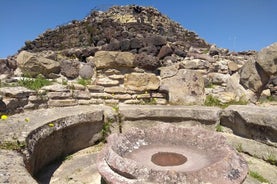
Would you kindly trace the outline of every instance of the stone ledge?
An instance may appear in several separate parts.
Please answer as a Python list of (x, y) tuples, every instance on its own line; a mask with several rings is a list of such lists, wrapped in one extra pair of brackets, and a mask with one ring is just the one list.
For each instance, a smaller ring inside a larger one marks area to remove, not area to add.
[(120, 113), (123, 116), (124, 120), (155, 120), (165, 122), (188, 121), (193, 120), (198, 121), (205, 124), (214, 124), (218, 122), (219, 120), (219, 114), (221, 111), (221, 109), (216, 107), (194, 106), (175, 106), (155, 105), (119, 105)]

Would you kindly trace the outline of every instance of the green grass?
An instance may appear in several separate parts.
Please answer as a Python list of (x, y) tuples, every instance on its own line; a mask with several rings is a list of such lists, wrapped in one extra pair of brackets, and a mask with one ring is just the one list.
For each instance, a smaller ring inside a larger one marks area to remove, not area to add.
[(242, 151), (243, 153), (243, 148), (241, 143), (240, 143), (236, 145), (236, 150), (241, 153)]
[(270, 182), (257, 172), (253, 171), (252, 172), (250, 169), (249, 174), (252, 178), (254, 178), (259, 181), (263, 183), (268, 183)]
[(213, 95), (208, 95), (205, 100), (204, 105), (209, 106), (216, 106), (221, 108), (225, 108), (231, 105), (246, 105), (248, 102), (245, 100), (241, 99), (238, 101), (233, 100), (229, 102), (225, 103), (221, 102), (218, 98), (211, 96)]
[(91, 79), (87, 79), (79, 78), (77, 81), (77, 83), (83, 85), (83, 86), (87, 86), (87, 85), (91, 84)]
[(223, 132), (223, 127), (219, 124), (218, 125), (217, 124), (215, 128), (217, 132)]
[(266, 161), (273, 165), (277, 165), (277, 159), (275, 155), (273, 154), (269, 154), (267, 158), (266, 157)]
[(21, 86), (23, 86), (29, 89), (34, 90), (38, 90), (44, 86), (50, 85), (51, 83), (52, 82), (40, 76), (39, 76), (35, 78), (24, 78), (18, 81), (18, 84)]
[(17, 141), (12, 142), (10, 141), (6, 141), (1, 143), (0, 144), (0, 149), (9, 150), (14, 150), (19, 151), (25, 148), (26, 144), (25, 146), (25, 143)]

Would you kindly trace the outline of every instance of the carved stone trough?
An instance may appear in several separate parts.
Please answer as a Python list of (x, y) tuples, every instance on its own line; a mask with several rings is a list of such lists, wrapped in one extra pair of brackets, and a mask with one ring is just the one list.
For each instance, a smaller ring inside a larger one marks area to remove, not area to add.
[(106, 146), (99, 155), (98, 162), (98, 169), (104, 180), (108, 183), (126, 183), (130, 184), (135, 183), (198, 183), (229, 184), (242, 183), (247, 176), (248, 168), (246, 161), (230, 146), (226, 142), (224, 137), (217, 133), (198, 128), (191, 128), (177, 127), (172, 125), (165, 124), (147, 129), (142, 129), (134, 128), (122, 134), (113, 134), (108, 137), (108, 142)]

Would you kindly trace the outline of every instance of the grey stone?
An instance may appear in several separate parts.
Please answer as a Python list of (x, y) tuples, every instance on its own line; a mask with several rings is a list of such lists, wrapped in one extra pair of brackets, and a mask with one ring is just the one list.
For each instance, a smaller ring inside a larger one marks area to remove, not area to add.
[(264, 69), (266, 73), (270, 75), (274, 75), (277, 74), (277, 43), (273, 43), (273, 44), (267, 47), (262, 49), (258, 54), (257, 62), (258, 62), (260, 66)]
[(32, 53), (25, 51), (21, 51), (17, 57), (17, 62), (19, 67), (24, 74), (29, 75), (32, 77), (36, 77), (37, 75), (41, 74), (47, 77), (49, 74), (54, 73), (59, 73), (60, 71), (60, 63), (56, 61), (42, 57)]
[(259, 96), (267, 83), (268, 83), (269, 79), (269, 77), (259, 64), (253, 61), (249, 60), (240, 70), (239, 72), (240, 76), (240, 84), (241, 84), (245, 87), (243, 88), (249, 89), (256, 93)]
[(244, 87), (239, 83), (240, 79), (240, 77), (238, 73), (235, 73), (227, 79), (226, 84), (226, 92), (231, 92), (235, 94), (236, 96), (236, 101), (242, 100), (247, 101), (255, 102), (257, 101), (257, 97), (254, 92), (248, 89), (249, 90), (244, 89)]
[(79, 75), (80, 62), (77, 60), (63, 60), (61, 63), (61, 74), (70, 79), (74, 79), (78, 77)]
[(159, 90), (162, 91), (168, 92), (169, 98), (169, 103), (174, 104), (192, 105), (192, 104), (196, 105), (197, 104), (199, 105), (204, 103), (205, 96), (204, 87), (204, 80), (201, 74), (195, 71), (191, 70), (182, 69), (178, 71), (178, 72), (175, 76), (167, 78), (162, 79), (161, 84)]
[(51, 107), (63, 107), (74, 106), (78, 105), (78, 103), (76, 99), (50, 99), (48, 102), (48, 106)]
[(170, 56), (173, 52), (172, 48), (170, 46), (164, 45), (165, 46), (161, 46), (163, 47), (161, 48), (157, 57), (160, 59), (162, 59), (167, 56)]
[(67, 92), (71, 91), (67, 88), (67, 86), (59, 84), (52, 84), (54, 85), (45, 86), (40, 89), (45, 90), (51, 92), (51, 91), (54, 92)]
[(80, 69), (79, 74), (81, 78), (86, 79), (91, 79), (93, 77), (94, 73), (94, 69), (92, 65), (93, 64), (84, 64)]
[(159, 88), (160, 84), (160, 80), (155, 74), (149, 73), (132, 73), (130, 74), (126, 74), (125, 77), (124, 83), (124, 87), (131, 90), (138, 91), (156, 90)]
[(274, 106), (268, 107), (246, 106), (232, 105), (225, 109), (222, 113), (220, 119), (221, 124), (232, 129), (235, 134), (247, 138), (252, 139), (277, 147), (277, 108)]
[(128, 52), (124, 52), (106, 51), (99, 51), (97, 52), (96, 53), (94, 59), (93, 57), (93, 62), (95, 65), (97, 69), (112, 68), (116, 68), (125, 67), (130, 68), (135, 67), (134, 64), (134, 57), (135, 57), (132, 53)]
[(0, 95), (7, 97), (16, 98), (24, 98), (28, 97), (32, 94), (36, 92), (35, 91), (28, 89), (24, 87), (4, 87), (0, 88)]
[[(126, 132), (119, 134), (113, 134), (108, 137), (108, 143), (100, 152), (97, 164), (99, 172), (106, 182), (111, 183), (211, 183), (224, 183), (229, 184), (238, 183), (242, 183), (246, 177), (248, 172), (248, 167), (246, 161), (231, 147), (227, 144), (224, 137), (214, 132), (205, 130), (198, 127), (190, 128), (179, 127), (166, 124), (146, 129), (133, 128)], [(171, 160), (161, 159), (154, 160), (157, 154), (166, 154), (168, 159), (170, 154), (177, 154), (173, 158), (186, 156), (185, 164), (182, 162), (172, 166)], [(168, 171), (174, 169), (174, 172)], [(197, 149), (197, 157), (195, 153)], [(202, 160), (204, 156), (205, 161)]]
[(154, 120), (171, 123), (173, 122), (186, 121), (192, 120), (200, 122), (204, 124), (216, 124), (219, 120), (219, 114), (222, 110), (219, 108), (214, 107), (196, 106), (167, 106), (155, 105), (157, 106), (149, 105), (141, 105), (137, 106), (127, 105), (119, 105), (120, 113), (123, 116), (124, 120)]

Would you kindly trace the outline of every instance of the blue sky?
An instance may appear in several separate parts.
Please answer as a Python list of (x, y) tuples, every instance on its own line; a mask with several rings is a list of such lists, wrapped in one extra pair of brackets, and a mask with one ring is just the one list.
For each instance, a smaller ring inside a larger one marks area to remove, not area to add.
[(53, 29), (57, 26), (69, 22), (74, 19), (79, 20), (83, 19), (93, 8), (104, 9), (114, 5), (118, 5), (135, 4), (154, 7), (175, 21), (178, 22), (185, 28), (195, 32), (202, 38), (204, 38), (207, 42), (215, 44), (219, 47), (226, 48), (232, 51), (254, 50), (258, 50), (272, 43), (277, 42), (277, 0), (178, 0), (83, 0), (0, 0), (0, 59), (16, 53), (23, 45), (26, 40), (32, 40), (48, 29)]

